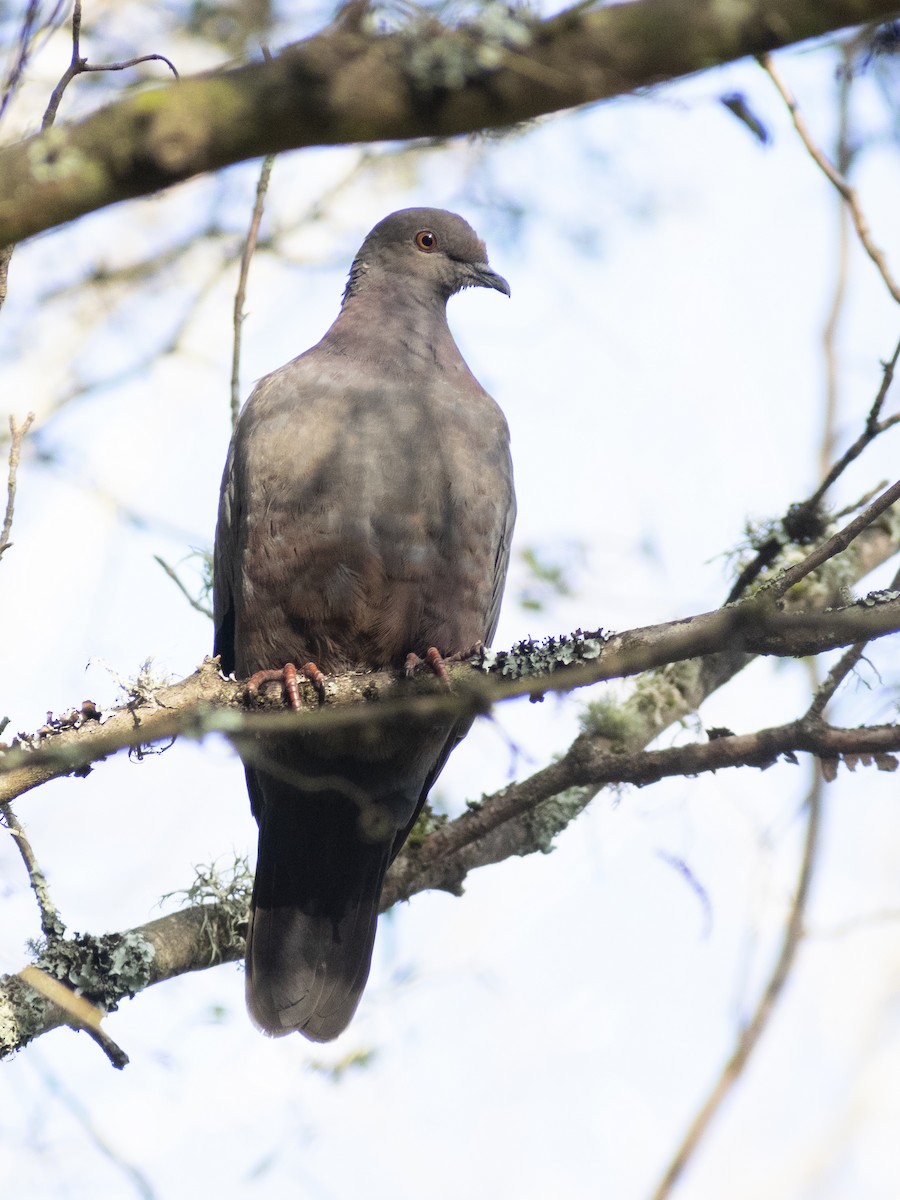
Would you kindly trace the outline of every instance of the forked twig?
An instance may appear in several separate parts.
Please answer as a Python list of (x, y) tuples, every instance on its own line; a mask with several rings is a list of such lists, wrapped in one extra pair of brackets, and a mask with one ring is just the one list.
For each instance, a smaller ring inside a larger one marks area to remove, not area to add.
[[(80, 42), (82, 11), (81, 0), (75, 0), (72, 19), (72, 52), (69, 64), (52, 93), (41, 122), (41, 132), (45, 131), (54, 123), (63, 94), (72, 80), (80, 74), (124, 70), (147, 61), (160, 61), (166, 64), (177, 80), (179, 76), (173, 63), (166, 57), (160, 54), (149, 54), (118, 62), (93, 66), (80, 53)], [(6, 299), (8, 270), (14, 247), (14, 243), (0, 247), (0, 309)]]
[(814, 523), (820, 515), (820, 506), (828, 490), (855, 459), (859, 457), (871, 442), (900, 421), (900, 413), (881, 419), (881, 411), (893, 382), (895, 370), (900, 356), (900, 341), (898, 341), (891, 358), (882, 363), (882, 380), (867, 416), (865, 426), (859, 436), (829, 470), (818, 487), (806, 500), (792, 505), (780, 523), (785, 532), (784, 536), (774, 533), (759, 547), (755, 556), (741, 571), (727, 598), (726, 603), (737, 601), (761, 573), (774, 562), (787, 541), (793, 540), (789, 531)]
[(900, 479), (882, 492), (876, 500), (868, 506), (855, 518), (840, 530), (818, 546), (801, 562), (787, 569), (767, 587), (773, 596), (781, 596), (817, 568), (843, 550), (884, 512), (900, 499)]

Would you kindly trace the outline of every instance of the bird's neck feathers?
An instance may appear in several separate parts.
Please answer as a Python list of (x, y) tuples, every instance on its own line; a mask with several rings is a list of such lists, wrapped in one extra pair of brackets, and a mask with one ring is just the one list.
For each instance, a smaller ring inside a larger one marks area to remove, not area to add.
[(422, 357), (448, 366), (463, 361), (447, 324), (445, 296), (435, 291), (433, 285), (417, 286), (419, 281), (398, 280), (389, 276), (363, 276), (354, 283), (352, 272), (340, 313), (323, 340), (329, 349), (342, 356), (350, 354), (359, 361), (389, 360), (401, 344), (406, 350), (418, 351)]

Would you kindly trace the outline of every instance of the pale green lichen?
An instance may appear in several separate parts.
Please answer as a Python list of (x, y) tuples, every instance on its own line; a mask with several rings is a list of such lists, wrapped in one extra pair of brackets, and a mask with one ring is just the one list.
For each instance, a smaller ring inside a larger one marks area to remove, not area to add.
[(524, 844), (518, 852), (521, 857), (534, 852), (548, 854), (553, 851), (555, 838), (581, 813), (596, 793), (597, 789), (590, 786), (569, 788), (520, 816), (517, 822), (525, 834)]
[(195, 879), (189, 887), (164, 895), (160, 902), (176, 897), (183, 897), (187, 905), (209, 909), (209, 915), (215, 913), (215, 920), (204, 919), (200, 934), (208, 939), (210, 963), (223, 961), (232, 948), (242, 949), (246, 933), (254, 877), (246, 856), (237, 855), (224, 870), (215, 863), (194, 865)]
[(7, 1057), (29, 1041), (41, 1030), (46, 1006), (44, 998), (17, 976), (1, 975), (0, 980), (0, 1059)]
[(510, 49), (522, 50), (533, 40), (533, 19), (524, 10), (493, 0), (482, 7), (470, 18), (451, 26), (442, 25), (430, 17), (407, 26), (399, 31), (411, 44), (407, 60), (407, 72), (415, 87), (422, 90), (441, 88), (452, 90), (459, 89), (485, 72), (497, 69)]
[(858, 598), (855, 602), (858, 606), (868, 608), (877, 606), (884, 603), (891, 603), (900, 600), (900, 591), (888, 589), (880, 589), (869, 592), (866, 596)]
[(517, 643), (508, 651), (482, 650), (480, 666), (485, 672), (512, 679), (541, 674), (547, 674), (559, 668), (581, 662), (589, 662), (598, 659), (602, 652), (604, 639), (600, 630), (587, 635), (577, 629), (574, 634), (545, 638), (539, 642), (529, 639), (524, 639)]
[(27, 153), (29, 167), (35, 182), (40, 184), (57, 183), (70, 178), (84, 175), (86, 171), (94, 170), (95, 166), (82, 151), (70, 145), (67, 133), (61, 128), (50, 127), (29, 145)]
[(644, 724), (636, 712), (626, 705), (607, 698), (601, 698), (588, 703), (579, 718), (582, 731), (588, 736), (606, 739), (616, 748), (624, 749), (643, 734)]
[(426, 803), (412, 829), (405, 844), (408, 849), (418, 849), (429, 835), (444, 827), (448, 823), (449, 817), (443, 813), (434, 812), (429, 803)]
[(123, 933), (100, 935), (77, 934), (71, 938), (55, 940), (40, 947), (36, 964), (49, 974), (108, 1011), (114, 1011), (119, 1000), (126, 996), (134, 996), (150, 982), (153, 962), (156, 952), (154, 946), (136, 930)]

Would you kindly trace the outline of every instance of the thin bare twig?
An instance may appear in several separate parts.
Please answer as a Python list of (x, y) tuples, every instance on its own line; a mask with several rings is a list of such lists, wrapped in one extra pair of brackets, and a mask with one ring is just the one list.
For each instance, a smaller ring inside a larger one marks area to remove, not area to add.
[(242, 252), (237, 290), (235, 296), (233, 315), (233, 326), (234, 330), (230, 395), (232, 428), (236, 427), (240, 406), (240, 372), (241, 338), (248, 276), (251, 261), (256, 248), (266, 195), (275, 155), (267, 155), (263, 160), (257, 185), (254, 205), (247, 235)]
[(30, 0), (22, 17), (16, 54), (3, 85), (3, 93), (0, 99), (0, 117), (1, 119), (21, 79), (28, 61), (30, 49), (40, 6), (39, 0)]
[[(81, 0), (75, 0), (72, 18), (72, 51), (70, 62), (53, 91), (42, 118), (41, 131), (46, 131), (54, 122), (65, 91), (74, 78), (83, 73), (120, 71), (148, 61), (161, 61), (167, 65), (178, 80), (179, 76), (174, 64), (162, 54), (150, 54), (115, 63), (92, 66), (80, 51), (80, 40), (82, 13)], [(0, 309), (7, 296), (9, 264), (15, 247), (14, 243), (0, 247)], [(52, 20), (61, 5), (58, 5)]]
[(66, 926), (60, 917), (59, 913), (50, 896), (46, 878), (38, 863), (32, 847), (23, 828), (8, 803), (0, 801), (0, 815), (13, 838), (25, 865), (40, 912), (42, 933), (49, 939), (60, 938), (65, 932)]
[[(847, 294), (850, 237), (847, 206), (838, 199), (838, 258), (833, 294), (822, 337), (826, 371), (825, 406), (818, 473), (821, 479), (827, 475), (834, 455), (835, 433), (838, 405), (838, 362), (837, 333)], [(838, 120), (835, 157), (838, 171), (846, 177), (850, 170), (852, 159), (848, 133), (850, 93), (853, 79), (852, 62), (854, 51), (849, 42), (841, 45), (842, 63), (839, 73)]]
[(75, 0), (72, 19), (72, 51), (70, 63), (51, 94), (50, 100), (43, 116), (41, 130), (46, 130), (55, 120), (61, 100), (65, 91), (74, 78), (83, 73), (120, 71), (147, 61), (163, 61), (178, 79), (179, 75), (171, 61), (163, 55), (151, 54), (119, 62), (94, 66), (88, 65), (88, 60), (80, 53), (80, 40), (82, 13), (81, 0)]
[(805, 504), (811, 508), (817, 507), (828, 490), (848, 466), (859, 456), (872, 440), (900, 421), (900, 412), (882, 420), (880, 416), (883, 405), (892, 384), (897, 363), (900, 358), (900, 341), (898, 341), (891, 358), (882, 364), (882, 381), (867, 417), (863, 432), (826, 474), (820, 485)]
[(858, 535), (900, 498), (900, 480), (884, 490), (880, 496), (852, 521), (817, 547), (801, 562), (785, 571), (765, 588), (771, 595), (780, 596), (825, 562), (848, 547)]
[(106, 1032), (101, 1025), (105, 1012), (36, 965), (28, 965), (18, 973), (24, 981), (67, 1015), (67, 1023), (77, 1029), (84, 1029), (106, 1055), (113, 1066), (121, 1070), (130, 1062), (128, 1056)]
[(162, 568), (169, 577), (176, 585), (191, 606), (191, 607), (211, 619), (213, 618), (213, 613), (211, 609), (200, 601), (191, 595), (177, 573), (163, 558), (158, 555), (153, 555), (154, 559)]
[(847, 677), (863, 657), (868, 642), (861, 641), (848, 648), (831, 670), (816, 690), (808, 711), (808, 715), (817, 717), (821, 715), (840, 685)]
[[(841, 684), (854, 669), (863, 657), (868, 641), (860, 641), (849, 647), (830, 671), (823, 682), (817, 688), (807, 713), (808, 717), (819, 718)], [(887, 590), (891, 592), (900, 588), (900, 569), (897, 570)]]
[(786, 924), (780, 952), (768, 983), (749, 1022), (739, 1034), (734, 1050), (709, 1094), (696, 1114), (659, 1184), (652, 1194), (652, 1200), (666, 1200), (729, 1092), (738, 1080), (766, 1028), (791, 971), (803, 933), (804, 918), (815, 862), (821, 818), (823, 775), (817, 766), (814, 781), (807, 799), (808, 814), (805, 843), (794, 900)]
[(138, 1200), (157, 1200), (158, 1195), (139, 1168), (127, 1160), (103, 1133), (98, 1125), (97, 1115), (92, 1109), (90, 1092), (78, 1087), (78, 1080), (71, 1080), (74, 1090), (70, 1090), (61, 1077), (49, 1069), (45, 1061), (40, 1056), (32, 1056), (29, 1065), (41, 1078), (48, 1094), (67, 1111), (83, 1130), (88, 1140), (105, 1159), (121, 1172), (133, 1189)]
[(21, 426), (17, 424), (15, 417), (11, 415), (9, 419), (10, 435), (10, 447), (8, 465), (7, 502), (5, 515), (0, 535), (0, 558), (11, 545), (9, 541), (14, 513), (17, 484), (17, 476), (22, 444), (35, 418), (35, 414), (31, 411), (26, 417)]
[(769, 75), (791, 114), (793, 123), (808, 152), (821, 170), (844, 199), (848, 207), (861, 244), (876, 267), (893, 298), (900, 304), (900, 287), (891, 274), (884, 252), (875, 245), (856, 190), (816, 144), (804, 119), (801, 114), (796, 100), (775, 66), (770, 54), (764, 54), (758, 60)]
[(891, 358), (882, 364), (882, 380), (869, 412), (862, 432), (856, 440), (832, 466), (818, 487), (806, 500), (792, 505), (779, 523), (784, 533), (774, 533), (759, 547), (755, 556), (741, 571), (727, 598), (726, 603), (736, 602), (767, 567), (771, 566), (787, 542), (795, 539), (792, 531), (813, 527), (820, 518), (820, 506), (828, 490), (873, 440), (900, 421), (900, 413), (881, 420), (880, 414), (893, 381), (895, 370), (900, 354), (899, 340)]

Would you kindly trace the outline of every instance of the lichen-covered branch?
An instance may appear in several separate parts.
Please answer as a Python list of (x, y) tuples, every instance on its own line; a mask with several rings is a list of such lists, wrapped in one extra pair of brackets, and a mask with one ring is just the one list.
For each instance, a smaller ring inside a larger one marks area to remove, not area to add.
[[(44, 972), (82, 994), (105, 1011), (114, 1010), (121, 999), (131, 997), (155, 983), (183, 974), (242, 957), (250, 891), (237, 888), (231, 897), (212, 903), (196, 904), (132, 930), (99, 936), (81, 935), (48, 943), (36, 962)], [(64, 1025), (81, 1026), (68, 1005), (62, 1006), (35, 989), (19, 974), (0, 977), (0, 1057), (22, 1047), (39, 1035)]]
[[(555, 835), (579, 813), (598, 788), (611, 783), (645, 785), (666, 777), (700, 774), (738, 766), (767, 767), (779, 757), (805, 752), (820, 758), (825, 778), (833, 778), (840, 760), (852, 771), (861, 765), (896, 771), (900, 749), (900, 725), (849, 729), (833, 728), (818, 718), (808, 716), (797, 721), (746, 735), (727, 734), (709, 741), (661, 750), (632, 753), (604, 748), (593, 735), (581, 735), (561, 760), (485, 799), (458, 818), (409, 843), (390, 870), (382, 897), (382, 911), (424, 890), (439, 889), (459, 894), (469, 871), (510, 857), (549, 850)], [(37, 963), (42, 970), (83, 993), (106, 1011), (154, 983), (242, 957), (250, 881), (244, 869), (213, 903), (202, 902), (125, 933), (54, 940), (46, 945)], [(73, 1021), (71, 1009), (54, 1003), (17, 975), (0, 979), (0, 1055), (18, 1049), (40, 1034)]]
[(0, 152), (0, 245), (10, 243), (121, 200), (147, 194), (233, 163), (296, 147), (457, 135), (507, 125), (604, 99), (750, 55), (758, 55), (848, 26), (886, 19), (897, 12), (897, 0), (749, 0), (736, 4), (673, 0), (636, 0), (595, 9), (582, 3), (550, 19), (536, 20), (503, 4), (487, 4), (475, 17), (451, 29), (432, 15), (414, 11), (407, 25), (387, 34), (367, 24), (367, 17), (349, 17), (267, 61), (216, 72), (127, 96), (71, 126), (57, 126)]
[[(485, 651), (481, 657), (448, 667), (454, 691), (448, 694), (439, 682), (424, 675), (411, 683), (386, 672), (350, 674), (329, 680), (324, 706), (309, 687), (303, 697), (307, 710), (298, 714), (281, 709), (250, 713), (243, 708), (244, 684), (222, 679), (215, 660), (206, 660), (192, 676), (146, 696), (137, 697), (102, 717), (91, 706), (0, 749), (0, 801), (6, 802), (56, 777), (87, 773), (91, 765), (124, 748), (134, 749), (178, 736), (200, 738), (211, 732), (225, 733), (238, 746), (262, 732), (288, 732), (327, 722), (332, 729), (401, 715), (484, 714), (494, 702), (519, 696), (571, 691), (600, 681), (633, 676), (659, 667), (723, 656), (738, 669), (750, 654), (802, 657), (900, 631), (900, 592), (874, 593), (851, 605), (819, 612), (784, 612), (762, 598), (681, 620), (603, 637), (599, 632), (518, 644), (508, 651)], [(706, 678), (711, 679), (718, 669), (707, 664)]]

